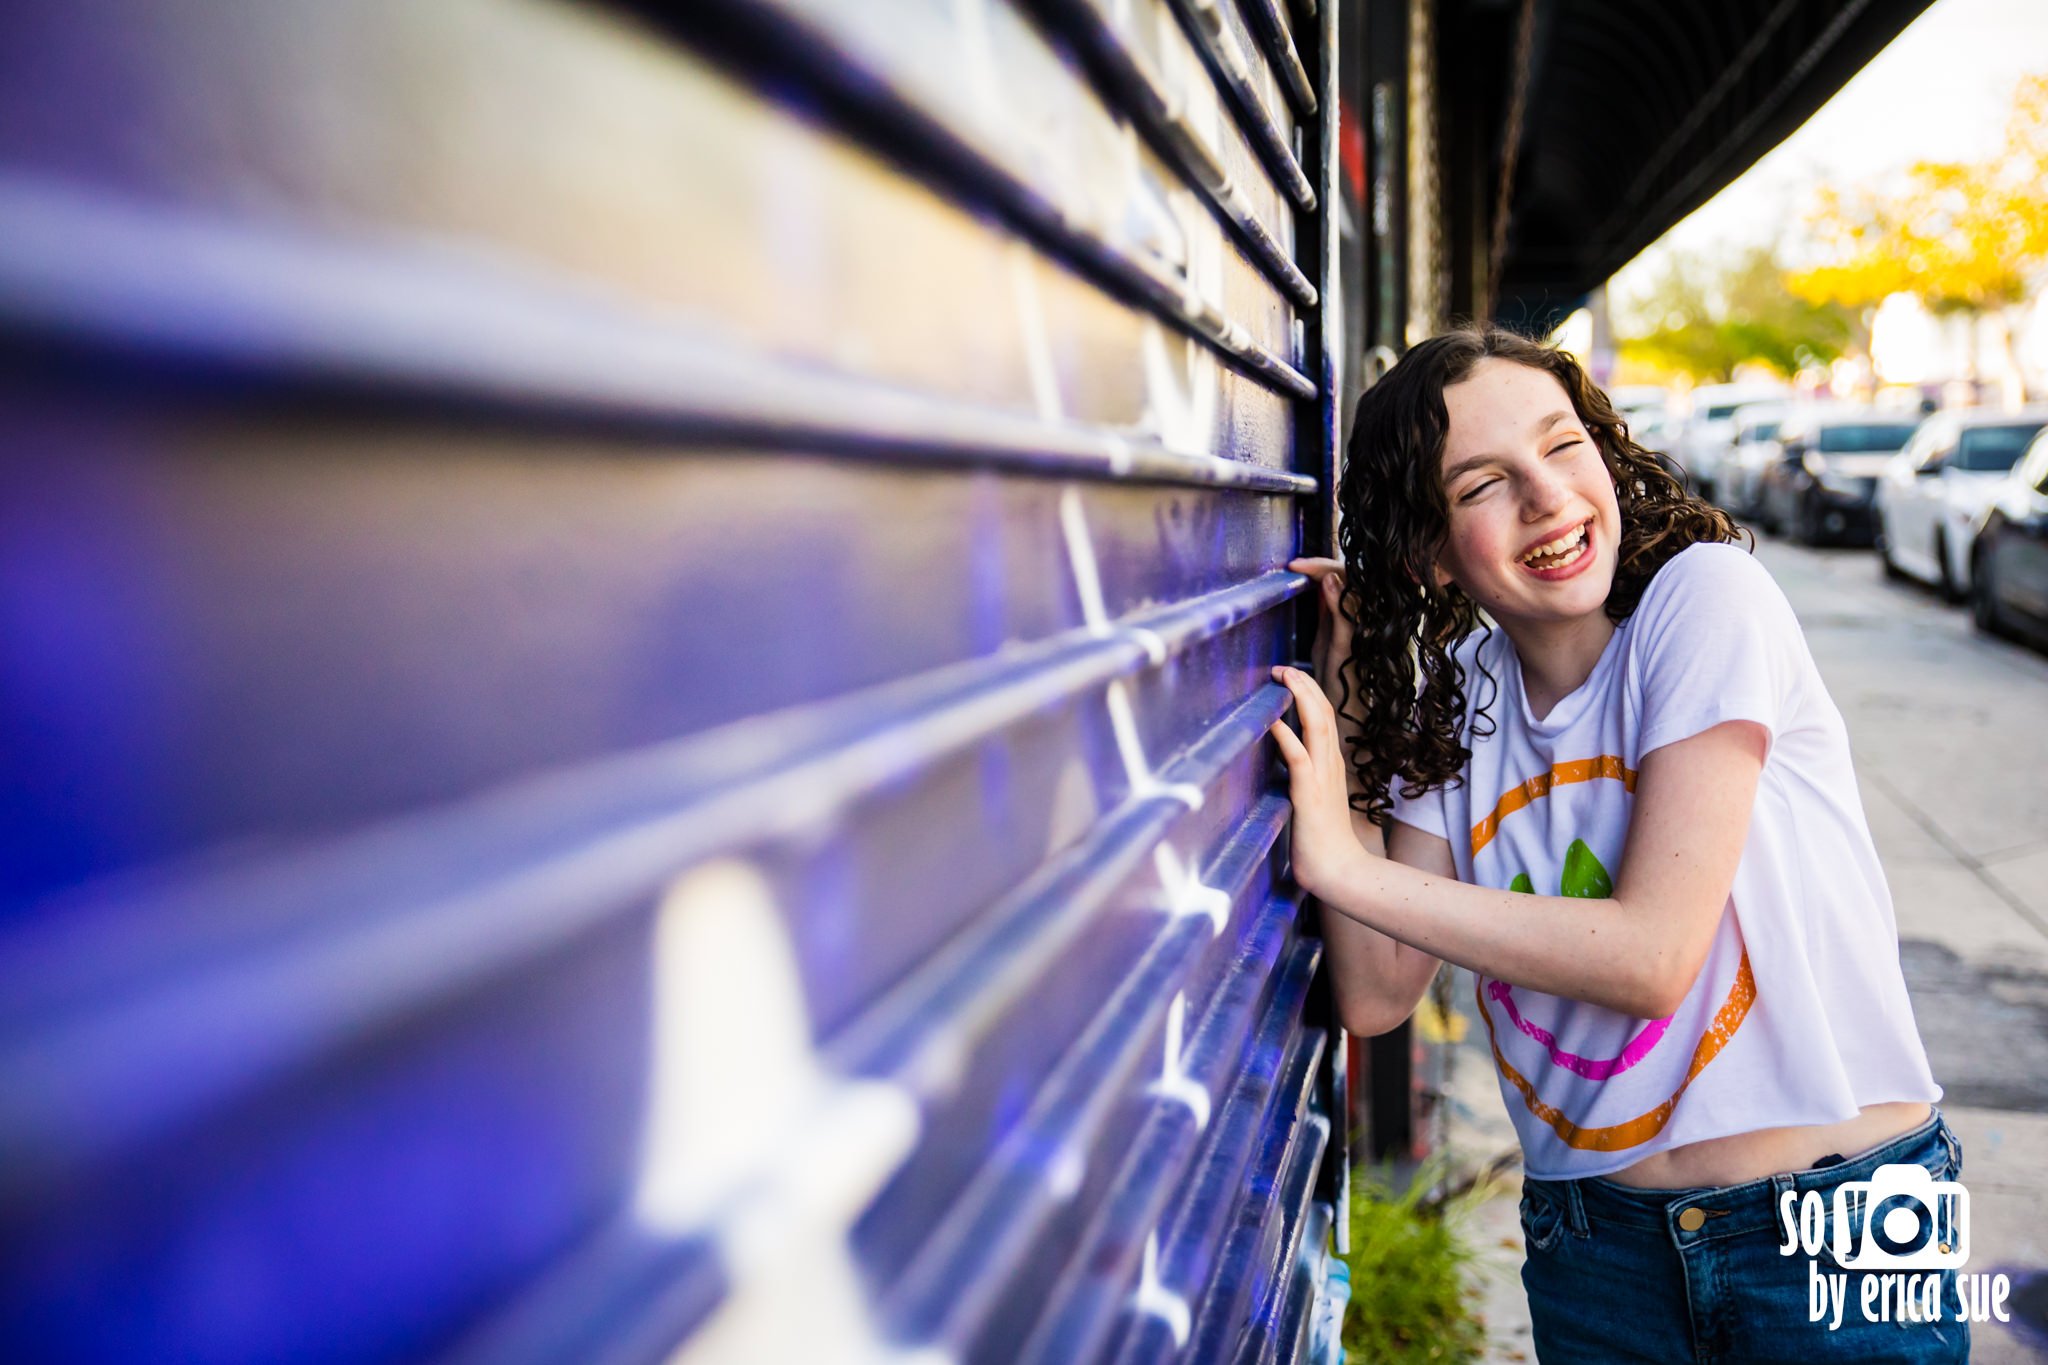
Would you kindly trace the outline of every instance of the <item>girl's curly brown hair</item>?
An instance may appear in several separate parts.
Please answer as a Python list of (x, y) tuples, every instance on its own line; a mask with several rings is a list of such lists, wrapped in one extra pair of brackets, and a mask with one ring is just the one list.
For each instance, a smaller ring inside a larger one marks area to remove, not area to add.
[[(1351, 804), (1382, 827), (1391, 816), (1390, 784), (1400, 778), (1407, 799), (1456, 783), (1472, 752), (1464, 740), (1468, 679), (1453, 650), (1481, 622), (1477, 605), (1456, 586), (1439, 586), (1432, 569), (1448, 529), (1449, 508), (1439, 475), (1449, 427), (1444, 392), (1491, 357), (1525, 365), (1556, 378), (1599, 450), (1616, 490), (1622, 530), (1607, 614), (1618, 623), (1633, 613), (1654, 573), (1680, 551), (1699, 542), (1733, 542), (1746, 535), (1725, 513), (1687, 492), (1675, 464), (1633, 442), (1624, 419), (1571, 355), (1497, 327), (1476, 325), (1445, 332), (1414, 347), (1360, 399), (1338, 494), (1342, 517), (1339, 536), (1347, 587), (1340, 604), (1354, 627), (1354, 640), (1337, 710), (1360, 727), (1349, 757), (1363, 783)], [(1498, 683), (1487, 674), (1491, 694), (1473, 711), (1473, 736), (1493, 733), (1489, 709)]]

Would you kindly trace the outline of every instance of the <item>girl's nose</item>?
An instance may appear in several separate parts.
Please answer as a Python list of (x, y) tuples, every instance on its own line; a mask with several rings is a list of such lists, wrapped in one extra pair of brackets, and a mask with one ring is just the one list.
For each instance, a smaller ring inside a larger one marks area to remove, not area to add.
[(1524, 483), (1524, 520), (1539, 522), (1553, 517), (1569, 499), (1570, 491), (1566, 479), (1547, 462), (1539, 462), (1529, 479)]

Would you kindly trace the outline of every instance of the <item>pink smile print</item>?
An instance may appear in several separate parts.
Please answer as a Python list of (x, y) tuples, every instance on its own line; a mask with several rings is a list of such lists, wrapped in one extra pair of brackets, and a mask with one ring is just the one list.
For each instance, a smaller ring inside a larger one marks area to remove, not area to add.
[[(1586, 1058), (1561, 1048), (1553, 1034), (1524, 1018), (1515, 1004), (1510, 984), (1490, 979), (1484, 983), (1487, 994), (1503, 1006), (1512, 1022), (1522, 1033), (1544, 1046), (1553, 1064), (1590, 1079), (1604, 1080), (1637, 1064), (1654, 1049), (1672, 1022), (1673, 1015), (1648, 1023), (1613, 1059)], [(1584, 841), (1575, 839), (1568, 849), (1560, 885), (1560, 895), (1603, 899), (1612, 893), (1612, 879)], [(1510, 884), (1510, 890), (1534, 895), (1534, 884), (1527, 873), (1519, 873)]]
[(1590, 1079), (1604, 1080), (1635, 1065), (1651, 1052), (1672, 1022), (1672, 1016), (1651, 1022), (1628, 1043), (1617, 1057), (1606, 1059), (1590, 1059), (1565, 1050), (1558, 1046), (1554, 1035), (1522, 1017), (1512, 997), (1512, 988), (1505, 982), (1487, 980), (1486, 989), (1491, 998), (1503, 1005), (1512, 1021), (1521, 1032), (1545, 1046), (1553, 1063)]

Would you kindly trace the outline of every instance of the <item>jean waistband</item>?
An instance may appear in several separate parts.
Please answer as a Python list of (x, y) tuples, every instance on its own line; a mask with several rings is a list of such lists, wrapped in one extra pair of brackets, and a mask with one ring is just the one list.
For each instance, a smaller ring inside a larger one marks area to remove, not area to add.
[(1683, 1240), (1708, 1240), (1780, 1227), (1779, 1202), (1786, 1192), (1829, 1191), (1848, 1181), (1867, 1181), (1879, 1167), (1891, 1164), (1935, 1164), (1960, 1158), (1957, 1143), (1938, 1107), (1933, 1107), (1928, 1119), (1912, 1130), (1836, 1164), (1773, 1175), (1737, 1185), (1696, 1187), (1674, 1190), (1631, 1187), (1598, 1176), (1565, 1181), (1525, 1179), (1523, 1188), (1534, 1197), (1550, 1199), (1565, 1209), (1580, 1232), (1586, 1219), (1642, 1228), (1681, 1230), (1683, 1214), (1697, 1207), (1705, 1216), (1703, 1224), (1682, 1231)]

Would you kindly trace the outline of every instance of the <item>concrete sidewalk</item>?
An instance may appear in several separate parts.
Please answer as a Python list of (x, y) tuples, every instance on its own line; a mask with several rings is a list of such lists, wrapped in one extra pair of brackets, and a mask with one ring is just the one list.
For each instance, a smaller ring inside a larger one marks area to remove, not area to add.
[(2013, 1322), (1973, 1326), (1973, 1360), (1990, 1365), (2048, 1360), (2048, 657), (1973, 633), (1966, 612), (1941, 604), (1930, 591), (1884, 580), (1868, 551), (1811, 551), (1768, 542), (1758, 552), (1798, 609), (1808, 642), (1849, 729), (1865, 807), (1894, 899), (1905, 976), (1935, 1077), (1945, 1090), (1941, 1106), (1964, 1145), (1963, 1182), (1972, 1194), (1972, 1272), (2009, 1274), (2015, 1296)]
[[(2014, 1321), (1973, 1326), (1972, 1359), (1982, 1365), (2048, 1361), (2048, 657), (1972, 634), (1966, 615), (1916, 588), (1884, 581), (1868, 551), (1816, 551), (1766, 541), (1758, 553), (1793, 602), (1829, 689), (1849, 725), (1865, 807), (1895, 901), (1902, 963), (1948, 1119), (1965, 1146), (1963, 1180), (1972, 1197), (1972, 1272), (2004, 1272), (2012, 1278)], [(1445, 1049), (1445, 1140), (1459, 1169), (1473, 1169), (1516, 1142), (1471, 1005), (1471, 976), (1460, 971), (1450, 1029), (1465, 1036)], [(1480, 1254), (1478, 1282), (1488, 1326), (1489, 1363), (1534, 1361), (1520, 1272), (1519, 1180), (1511, 1177), (1478, 1210), (1469, 1232)]]

